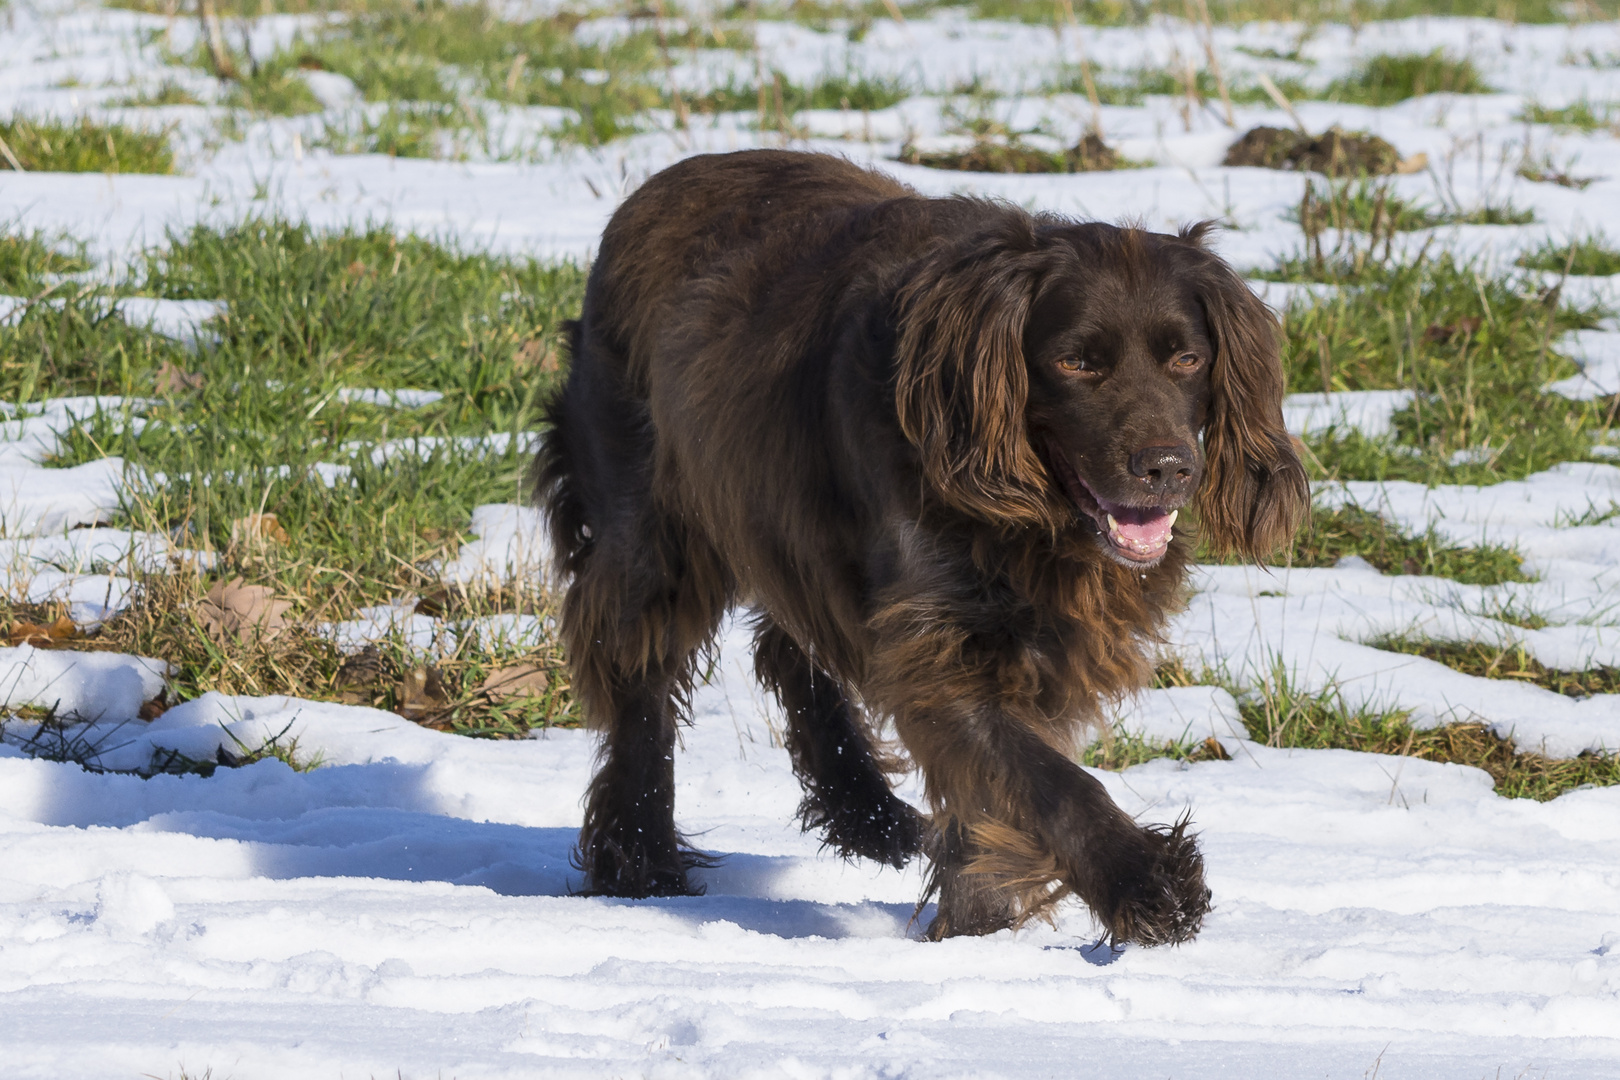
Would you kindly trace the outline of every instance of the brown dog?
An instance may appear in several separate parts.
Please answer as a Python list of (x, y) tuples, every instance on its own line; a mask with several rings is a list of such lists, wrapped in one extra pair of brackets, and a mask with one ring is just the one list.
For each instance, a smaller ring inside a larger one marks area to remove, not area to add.
[[(731, 605), (748, 604), (757, 618), (756, 670), (785, 706), (792, 763), (806, 791), (800, 815), (838, 852), (900, 864), (926, 848), (939, 908), (928, 935), (983, 934), (1018, 923), (1074, 892), (1116, 940), (1155, 944), (1192, 938), (1209, 906), (1200, 853), (1184, 826), (1140, 828), (1073, 759), (1076, 730), (1149, 675), (1148, 647), (1180, 594), (1191, 545), (1173, 526), (1193, 511), (1211, 548), (1255, 558), (1288, 539), (1308, 501), (1306, 480), (1281, 421), (1282, 379), (1273, 317), (1192, 228), (1177, 237), (1034, 215), (986, 200), (924, 198), (893, 180), (829, 156), (765, 151), (690, 158), (653, 177), (618, 210), (606, 230), (572, 341), (573, 362), (537, 466), (537, 494), (548, 510), (560, 569), (570, 580), (561, 623), (585, 716), (604, 736), (578, 849), (588, 891), (623, 896), (685, 894), (700, 856), (682, 842), (673, 820), (673, 743), (699, 655)], [(925, 779), (932, 816), (926, 822), (890, 791), (869, 724), (887, 718)]]

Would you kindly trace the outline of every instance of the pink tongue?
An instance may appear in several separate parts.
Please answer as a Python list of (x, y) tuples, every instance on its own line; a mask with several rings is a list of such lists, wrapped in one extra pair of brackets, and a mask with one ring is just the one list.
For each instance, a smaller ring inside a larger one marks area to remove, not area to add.
[(1165, 546), (1170, 540), (1172, 529), (1169, 515), (1153, 508), (1130, 508), (1105, 505), (1105, 510), (1113, 515), (1117, 524), (1115, 534), (1136, 549), (1151, 549)]

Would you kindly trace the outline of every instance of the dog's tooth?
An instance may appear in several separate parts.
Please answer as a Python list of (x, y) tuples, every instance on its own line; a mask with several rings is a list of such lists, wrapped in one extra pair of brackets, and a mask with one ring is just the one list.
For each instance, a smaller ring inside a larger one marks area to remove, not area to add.
[(1167, 528), (1173, 528), (1177, 520), (1179, 513), (1179, 509), (1172, 511), (1168, 518), (1167, 524)]
[(1112, 514), (1105, 514), (1107, 521), (1109, 532), (1114, 533), (1118, 531), (1118, 523)]

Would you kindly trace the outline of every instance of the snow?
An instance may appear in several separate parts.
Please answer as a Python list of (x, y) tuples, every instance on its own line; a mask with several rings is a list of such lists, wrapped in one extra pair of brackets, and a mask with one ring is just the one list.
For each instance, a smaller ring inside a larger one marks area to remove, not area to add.
[(1562, 337), (1560, 343), (1563, 351), (1580, 366), (1581, 370), (1577, 375), (1550, 383), (1546, 390), (1574, 400), (1593, 400), (1620, 392), (1620, 332), (1593, 329), (1572, 332)]
[[(172, 300), (141, 297), (121, 297), (110, 300), (110, 309), (129, 323), (188, 344), (194, 344), (208, 333), (203, 324), (227, 314), (227, 305), (220, 301), (198, 300)], [(0, 295), (0, 323), (18, 319), (32, 303), (29, 298)], [(61, 304), (46, 297), (42, 302), (55, 308)]]
[(338, 391), (337, 400), (344, 403), (357, 402), (379, 406), (406, 409), (421, 408), (443, 400), (444, 394), (438, 391), (418, 389), (395, 389), (343, 388)]
[[(163, 686), (163, 658), (0, 646), (0, 690), (13, 710), (0, 751), (0, 1050), (7, 1076), (214, 1075), (585, 1076), (1620, 1076), (1620, 788), (1576, 790), (1546, 804), (1498, 797), (1481, 771), (1401, 757), (1270, 748), (1249, 740), (1230, 691), (1211, 686), (1149, 691), (1115, 706), (1116, 729), (1153, 739), (1218, 740), (1231, 759), (1095, 773), (1120, 805), (1148, 822), (1192, 811), (1217, 904), (1198, 940), (1178, 949), (1108, 951), (1082, 908), (1062, 906), (1055, 925), (929, 945), (916, 940), (921, 871), (841, 864), (793, 824), (800, 793), (780, 741), (781, 716), (751, 678), (744, 628), (730, 622), (710, 681), (697, 690), (676, 761), (680, 825), (721, 863), (700, 873), (706, 897), (636, 902), (577, 896), (569, 858), (594, 750), (589, 733), (561, 729), (511, 743), (462, 739), (371, 709), (287, 698), (201, 697), (139, 720)], [(1418, 725), (1473, 718), (1555, 757), (1620, 746), (1620, 703), (1472, 676), (1368, 644), (1390, 634), (1517, 645), (1555, 669), (1620, 664), (1620, 467), (1584, 461), (1490, 488), (1359, 482), (1322, 486), (1319, 506), (1357, 505), (1450, 544), (1511, 546), (1534, 581), (1491, 586), (1379, 573), (1352, 560), (1329, 569), (1199, 568), (1163, 648), (1244, 695), (1276, 678), (1356, 704), (1410, 710)], [(175, 228), (284, 212), (321, 227), (374, 222), (475, 248), (584, 260), (617, 201), (650, 173), (689, 153), (759, 145), (762, 137), (732, 116), (517, 160), (415, 161), (303, 151), (321, 117), (251, 122), (241, 143), (206, 144), (208, 107), (114, 110), (107, 100), (172, 77), (215, 102), (214, 81), (162, 65), (137, 37), (152, 30), (187, 49), (197, 23), (61, 2), (11, 3), (0, 26), (0, 114), (105, 115), (177, 127), (181, 176), (0, 174), (0, 219), (88, 241), (100, 274)], [(971, 192), (1057, 212), (1171, 228), (1209, 217), (1231, 224), (1217, 245), (1240, 269), (1261, 269), (1297, 249), (1301, 175), (1217, 166), (1234, 132), (1163, 97), (1100, 110), (1106, 137), (1147, 169), (1071, 176), (969, 176), (893, 164), (901, 142), (948, 139), (939, 96), (974, 78), (1016, 93), (1089, 54), (1102, 76), (1202, 53), (1197, 31), (1175, 22), (1100, 30), (974, 22), (951, 10), (873, 26), (864, 39), (763, 22), (761, 63), (799, 81), (848, 70), (899, 79), (917, 95), (887, 111), (803, 113), (808, 145), (878, 164), (928, 193)], [(1381, 110), (1301, 101), (1307, 125), (1363, 127), (1431, 160), (1431, 172), (1394, 179), (1400, 196), (1464, 206), (1507, 200), (1538, 215), (1526, 226), (1444, 228), (1400, 237), (1398, 250), (1448, 250), (1496, 269), (1549, 240), (1620, 231), (1620, 139), (1516, 122), (1524, 103), (1620, 100), (1620, 68), (1565, 61), (1620, 55), (1620, 24), (1532, 26), (1472, 18), (1321, 26), (1300, 45), (1307, 64), (1262, 60), (1234, 47), (1293, 49), (1300, 28), (1270, 23), (1214, 30), (1229, 77), (1289, 74), (1319, 86), (1376, 51), (1445, 49), (1472, 57), (1502, 94), (1426, 97)], [(161, 535), (105, 527), (136, 483), (117, 458), (53, 469), (67, 427), (94, 414), (138, 426), (142, 401), (65, 398), (0, 412), (0, 587), (21, 600), (63, 599), (83, 627), (126, 604), (135, 570), (206, 570), (213, 558)], [(441, 577), (466, 589), (550, 583), (543, 523), (532, 508), (481, 505)], [(426, 654), (461, 639), (535, 641), (544, 615), (502, 615), (447, 626), (402, 597), (327, 628), (345, 650), (389, 636)], [(1406, 391), (1291, 396), (1289, 430), (1387, 436)], [(1583, 371), (1546, 389), (1582, 401), (1620, 390), (1619, 325), (1555, 340)], [(220, 304), (123, 298), (120, 316), (186, 342), (204, 341)], [(299, 773), (276, 759), (202, 776), (131, 775), (167, 753), (203, 760), (273, 740), (316, 769)], [(1072, 139), (1093, 116), (1083, 95), (1028, 93), (997, 115)], [(28, 755), (40, 710), (53, 710), (103, 773)], [(507, 452), (509, 434), (481, 441), (406, 440), (351, 449), (380, 464), (408, 454)], [(1596, 179), (1584, 191), (1524, 181), (1513, 169), (1526, 150)], [(544, 146), (560, 111), (508, 110), (497, 118), (510, 145)], [(756, 61), (724, 52), (677, 65), (679, 85), (697, 91)], [(1335, 288), (1252, 282), (1273, 309), (1333, 301)], [(399, 409), (433, 404), (434, 391), (349, 388), (344, 399)], [(309, 81), (335, 117), (358, 107), (346, 80), (316, 72)], [(256, 53), (292, 36), (302, 16), (253, 20)], [(1565, 301), (1616, 298), (1620, 280), (1569, 278)], [(1290, 122), (1276, 109), (1238, 106), (1237, 128)], [(623, 34), (626, 20), (596, 19), (582, 33)], [(348, 465), (317, 465), (329, 487), (347, 480)]]
[(1391, 433), (1394, 414), (1410, 406), (1415, 393), (1406, 389), (1293, 394), (1286, 397), (1283, 406), (1284, 424), (1288, 431), (1301, 437), (1326, 433), (1356, 431), (1369, 438), (1383, 438)]
[[(707, 849), (726, 855), (701, 898), (637, 902), (570, 896), (569, 854), (592, 750), (586, 733), (561, 730), (518, 744), (457, 739), (373, 710), (280, 699), (203, 698), (171, 710), (145, 730), (148, 741), (202, 757), (233, 734), (245, 743), (284, 732), (329, 763), (303, 775), (274, 760), (200, 777), (100, 775), (49, 762), (0, 756), (0, 837), (7, 869), (0, 891), (0, 992), (6, 996), (8, 1072), (20, 1076), (212, 1067), (245, 1077), (342, 1074), (763, 1076), (1022, 1075), (1179, 1076), (1362, 1074), (1379, 1058), (1403, 1075), (1468, 1076), (1562, 1068), (1583, 1076), (1620, 1075), (1613, 1002), (1620, 986), (1620, 789), (1578, 791), (1547, 805), (1500, 799), (1475, 769), (1345, 752), (1275, 750), (1226, 735), (1234, 758), (1182, 767), (1166, 760), (1099, 778), (1128, 811), (1163, 822), (1193, 807), (1218, 904), (1197, 942), (1174, 950), (1090, 949), (1095, 931), (1080, 910), (1064, 907), (1056, 925), (932, 945), (914, 940), (919, 872), (838, 863), (790, 823), (798, 788), (744, 668), (745, 629), (729, 635), (713, 683), (700, 689), (676, 764), (682, 825)], [(1141, 707), (1161, 723), (1200, 707), (1172, 691)]]

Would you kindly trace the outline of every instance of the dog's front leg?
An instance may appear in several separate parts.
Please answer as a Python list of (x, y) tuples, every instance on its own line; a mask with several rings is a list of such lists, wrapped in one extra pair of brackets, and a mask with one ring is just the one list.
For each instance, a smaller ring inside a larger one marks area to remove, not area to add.
[(948, 676), (935, 667), (928, 680), (911, 682), (916, 691), (890, 709), (900, 736), (924, 774), (935, 823), (932, 886), (937, 890), (938, 913), (928, 931), (930, 937), (986, 933), (1022, 923), (1071, 891), (1086, 903), (1114, 941), (1150, 945), (1182, 942), (1194, 937), (1209, 906), (1201, 853), (1182, 823), (1172, 828), (1140, 826), (1112, 801), (1100, 783), (1042, 734), (1041, 721), (1020, 708), (1021, 694), (1005, 690), (992, 661), (963, 656)]

